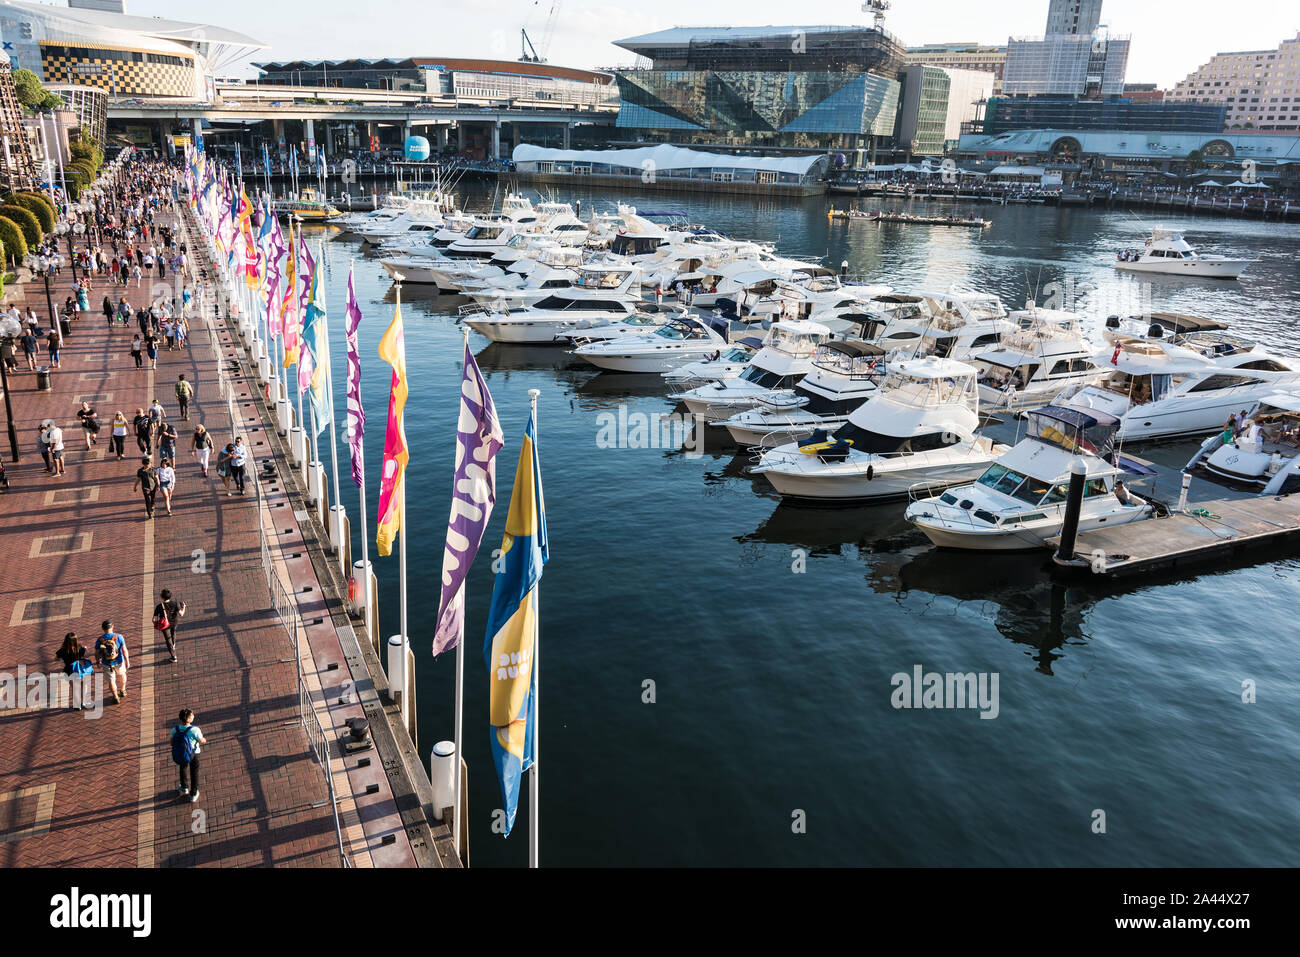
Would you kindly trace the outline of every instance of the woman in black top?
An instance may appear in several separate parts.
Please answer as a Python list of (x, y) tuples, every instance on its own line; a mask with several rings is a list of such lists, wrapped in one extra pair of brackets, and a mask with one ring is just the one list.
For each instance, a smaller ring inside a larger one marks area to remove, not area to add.
[[(75, 632), (70, 632), (65, 635), (64, 642), (55, 656), (64, 663), (64, 674), (73, 677), (81, 678), (93, 672), (93, 664), (89, 661), (87, 650), (79, 644)], [(80, 693), (69, 693), (69, 706), (74, 709), (90, 709), (86, 702), (86, 690), (83, 685)]]
[(111, 299), (106, 295), (103, 300), (102, 306), (102, 310), (106, 318), (107, 323), (111, 328), (114, 317), (114, 308)]
[(97, 435), (100, 430), (100, 425), (97, 419), (95, 409), (87, 402), (82, 401), (80, 409), (76, 413), (76, 417), (80, 421), (86, 441), (88, 450), (97, 443)]

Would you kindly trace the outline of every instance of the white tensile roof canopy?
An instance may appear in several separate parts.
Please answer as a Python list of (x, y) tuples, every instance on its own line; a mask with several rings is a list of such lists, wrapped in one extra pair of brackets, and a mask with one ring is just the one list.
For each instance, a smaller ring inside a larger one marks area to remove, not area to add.
[[(639, 171), (647, 169), (663, 170), (705, 168), (751, 169), (805, 175), (820, 161), (826, 158), (822, 155), (790, 156), (784, 157), (738, 156), (693, 150), (664, 144), (637, 148), (608, 150), (569, 150), (546, 148), (528, 144), (521, 144), (515, 148), (512, 157), (515, 162), (545, 162), (566, 161), (607, 164)], [(647, 159), (653, 165), (645, 166)]]

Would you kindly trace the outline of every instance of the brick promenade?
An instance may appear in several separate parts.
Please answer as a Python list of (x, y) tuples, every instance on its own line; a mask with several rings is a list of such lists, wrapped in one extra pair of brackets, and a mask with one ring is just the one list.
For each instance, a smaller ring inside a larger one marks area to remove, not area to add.
[[(251, 458), (248, 499), (226, 497), (213, 465), (206, 481), (188, 449), (192, 426), (205, 418), (218, 445), (230, 439), (230, 427), (215, 385), (216, 363), (202, 322), (193, 323), (190, 350), (160, 351), (157, 371), (137, 370), (128, 351), (136, 323), (107, 330), (102, 314), (93, 311), (75, 323), (51, 391), (36, 391), (36, 375), (20, 370), (10, 381), (22, 462), (11, 466), (6, 439), (4, 454), (12, 488), (0, 496), (0, 674), (61, 672), (54, 654), (68, 630), (90, 647), (107, 617), (126, 638), (131, 658), (127, 698), (115, 705), (110, 692), (99, 719), (87, 720), (83, 712), (42, 708), (0, 711), (0, 866), (340, 866), (338, 845), (326, 782), (299, 719), (297, 673), (291, 644), (269, 610), (259, 542)], [(118, 409), (130, 419), (156, 395), (179, 433), (174, 517), (167, 517), (160, 495), (153, 522), (146, 520), (141, 497), (130, 490), (140, 458), (132, 435), (121, 463), (110, 450), (109, 423)], [(180, 801), (167, 736), (181, 707), (193, 708), (209, 744), (203, 750), (200, 801)], [(178, 663), (173, 665), (150, 617), (163, 587), (189, 606), (178, 630)], [(45, 473), (35, 430), (42, 419), (54, 418), (65, 431), (66, 476)], [(82, 398), (92, 402), (103, 426), (96, 448), (88, 452), (74, 414)], [(373, 864), (349, 795), (354, 827), (345, 829), (354, 866)], [(188, 422), (180, 422), (173, 386), (182, 371), (197, 387)], [(31, 295), (38, 315), (45, 315), (43, 288), (7, 288), (6, 301)], [(106, 293), (116, 298), (122, 290), (97, 277), (90, 299), (92, 311)], [(65, 297), (72, 278), (64, 269), (55, 300)], [(133, 285), (126, 295), (134, 307), (144, 296)]]

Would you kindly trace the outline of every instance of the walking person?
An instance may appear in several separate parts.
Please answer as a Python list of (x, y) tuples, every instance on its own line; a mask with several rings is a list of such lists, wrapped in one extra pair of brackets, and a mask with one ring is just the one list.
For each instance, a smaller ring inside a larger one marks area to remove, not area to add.
[(110, 687), (116, 702), (120, 702), (127, 695), (127, 673), (130, 665), (129, 655), (124, 636), (114, 631), (112, 620), (103, 620), (102, 625), (102, 633), (95, 643), (96, 658), (107, 674)]
[(141, 408), (137, 408), (137, 413), (132, 422), (138, 445), (141, 452), (147, 455), (152, 452), (152, 429), (150, 419)]
[(175, 387), (175, 393), (178, 401), (180, 412), (180, 416), (182, 420), (188, 420), (188, 415), (189, 403), (194, 394), (194, 390), (192, 384), (186, 380), (185, 374), (181, 373), (178, 377)]
[(218, 453), (217, 464), (217, 474), (226, 490), (228, 496), (233, 494), (230, 490), (230, 482), (231, 470), (230, 465), (231, 457), (234, 447), (233, 443), (229, 443)]
[(139, 334), (135, 334), (130, 349), (130, 353), (135, 363), (137, 369), (143, 368), (142, 352), (143, 348), (143, 343)]
[(111, 432), (110, 437), (113, 450), (116, 455), (116, 459), (120, 461), (124, 459), (124, 446), (126, 437), (128, 433), (128, 422), (123, 412), (117, 411), (111, 423)]
[(97, 419), (95, 410), (88, 402), (83, 401), (80, 408), (75, 414), (81, 424), (86, 442), (86, 447), (88, 451), (98, 442), (96, 437), (100, 430), (100, 424)]
[[(93, 673), (93, 664), (89, 661), (87, 649), (79, 643), (75, 632), (68, 632), (60, 648), (54, 656), (63, 663), (63, 673), (70, 678), (79, 680)], [(90, 707), (86, 702), (86, 689), (83, 683), (80, 695), (69, 697), (69, 706), (75, 710), (86, 710)]]
[(60, 354), (61, 356), (61, 339), (57, 329), (51, 328), (46, 337), (46, 345), (51, 367), (57, 369), (61, 367)]
[(36, 367), (37, 343), (36, 338), (29, 329), (24, 331), (19, 340), (26, 359), (29, 371), (35, 371)]
[(157, 439), (160, 457), (170, 460), (174, 463), (176, 447), (178, 442), (178, 434), (175, 426), (170, 423), (166, 423), (158, 430)]
[(170, 589), (163, 589), (160, 593), (160, 600), (153, 611), (153, 621), (155, 629), (160, 632), (167, 646), (171, 662), (175, 663), (177, 659), (175, 652), (176, 636), (176, 627), (180, 619), (184, 616), (186, 609), (186, 603), (174, 601)]
[(172, 729), (171, 736), (172, 757), (179, 770), (179, 784), (178, 793), (181, 798), (187, 797), (191, 804), (199, 799), (198, 769), (200, 746), (208, 743), (198, 726), (194, 724), (194, 712), (187, 708), (179, 711), (179, 723)]
[(146, 334), (145, 341), (146, 353), (149, 359), (151, 370), (156, 370), (156, 365), (158, 353), (157, 339), (152, 332)]
[(116, 311), (110, 297), (105, 294), (102, 304), (102, 309), (106, 319), (107, 324), (111, 329)]
[(43, 440), (49, 449), (49, 456), (47, 460), (52, 462), (52, 471), (56, 476), (65, 474), (64, 463), (64, 449), (62, 429), (55, 423), (48, 422), (43, 432)]
[(151, 464), (151, 457), (147, 455), (142, 458), (142, 466), (137, 470), (135, 482), (132, 487), (133, 492), (138, 490), (142, 493), (146, 510), (146, 519), (153, 519), (155, 501), (158, 489), (158, 474)]
[(206, 430), (202, 423), (196, 426), (193, 437), (192, 453), (197, 459), (202, 469), (204, 478), (208, 477), (209, 458), (214, 445), (211, 436)]
[(172, 499), (176, 481), (172, 458), (164, 456), (157, 471), (159, 488), (163, 496), (167, 515), (172, 517)]
[(235, 440), (231, 451), (230, 464), (231, 475), (241, 495), (245, 494), (246, 470), (246, 457), (247, 451), (241, 436)]

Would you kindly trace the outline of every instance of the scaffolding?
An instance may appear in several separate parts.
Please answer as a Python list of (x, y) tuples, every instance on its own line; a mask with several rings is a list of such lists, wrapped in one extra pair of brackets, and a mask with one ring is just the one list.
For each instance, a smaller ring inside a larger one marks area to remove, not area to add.
[(24, 120), (24, 113), (18, 98), (13, 79), (11, 63), (6, 55), (0, 62), (0, 146), (0, 188), (10, 191), (33, 189), (37, 184), (36, 168)]

